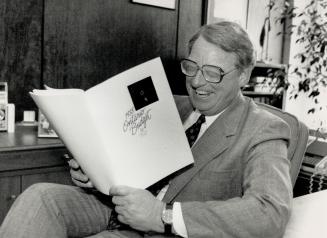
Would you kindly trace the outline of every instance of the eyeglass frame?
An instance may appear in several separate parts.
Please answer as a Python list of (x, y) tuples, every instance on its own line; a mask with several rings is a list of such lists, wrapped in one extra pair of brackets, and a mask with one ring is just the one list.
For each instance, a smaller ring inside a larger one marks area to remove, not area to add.
[[(198, 71), (200, 70), (206, 82), (212, 83), (216, 83), (217, 84), (222, 82), (224, 76), (234, 71), (239, 68), (236, 67), (225, 73), (223, 69), (218, 66), (205, 64), (201, 66), (199, 66), (196, 62), (189, 59), (184, 58), (180, 60), (180, 62), (181, 70), (183, 74), (189, 77), (193, 77), (197, 75)], [(220, 74), (220, 79), (217, 81), (211, 81), (206, 78), (203, 71), (203, 67), (206, 67), (204, 66), (208, 66), (216, 68), (220, 71), (221, 75)], [(183, 70), (182, 62), (184, 61), (187, 61), (193, 63), (197, 66), (197, 69), (194, 75), (187, 75)]]

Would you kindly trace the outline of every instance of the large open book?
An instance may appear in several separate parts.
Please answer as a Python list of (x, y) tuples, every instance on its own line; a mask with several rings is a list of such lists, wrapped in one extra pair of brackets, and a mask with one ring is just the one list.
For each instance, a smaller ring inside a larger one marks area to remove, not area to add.
[(98, 190), (105, 194), (109, 193), (110, 186), (117, 185), (126, 185), (141, 188), (145, 188), (151, 185), (170, 174), (192, 163), (193, 157), (163, 68), (160, 58), (155, 58), (115, 76), (85, 91), (80, 89), (58, 89), (34, 90), (30, 93), (37, 105), (52, 125), (56, 132)]

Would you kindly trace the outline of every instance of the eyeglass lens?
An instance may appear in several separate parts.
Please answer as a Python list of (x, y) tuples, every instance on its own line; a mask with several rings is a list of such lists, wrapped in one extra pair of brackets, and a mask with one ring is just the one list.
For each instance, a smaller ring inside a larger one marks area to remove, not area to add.
[[(222, 73), (220, 69), (214, 66), (207, 65), (203, 65), (205, 66), (202, 66), (202, 71), (206, 80), (212, 82), (219, 82), (221, 79)], [(196, 75), (197, 73), (201, 68), (194, 62), (186, 60), (183, 60), (181, 63), (181, 68), (183, 73), (188, 76), (192, 77)]]

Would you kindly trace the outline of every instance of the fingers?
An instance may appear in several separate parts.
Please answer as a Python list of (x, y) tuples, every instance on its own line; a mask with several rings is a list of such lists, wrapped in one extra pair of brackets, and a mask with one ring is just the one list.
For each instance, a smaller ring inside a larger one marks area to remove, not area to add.
[(112, 198), (112, 202), (117, 206), (122, 206), (127, 205), (128, 202), (125, 197), (117, 196), (113, 196)]
[(82, 182), (80, 182), (80, 181), (73, 178), (72, 179), (73, 183), (77, 186), (79, 187), (86, 188), (94, 188), (94, 186), (92, 182), (90, 181), (86, 182), (88, 183)]
[(87, 183), (89, 180), (89, 179), (85, 174), (80, 171), (82, 170), (75, 170), (71, 169), (70, 172), (72, 178), (81, 182)]
[(68, 163), (71, 169), (70, 170), (71, 177), (74, 184), (80, 187), (87, 188), (94, 188), (94, 187), (93, 183), (89, 180), (88, 176), (85, 175), (78, 162), (72, 156), (68, 154), (64, 154), (63, 157)]
[(71, 169), (70, 171), (72, 180), (74, 184), (80, 187), (89, 188), (94, 188), (94, 186), (92, 182), (90, 181), (88, 177), (79, 170), (76, 171)]
[(129, 194), (135, 190), (136, 189), (131, 187), (125, 186), (114, 186), (110, 188), (109, 194), (113, 196), (125, 196)]
[(93, 183), (89, 180), (88, 176), (84, 174), (76, 160), (72, 159), (69, 162), (70, 168), (71, 166), (70, 172), (72, 180), (74, 184), (80, 187), (87, 188), (94, 188), (94, 187)]
[(123, 215), (124, 210), (125, 211), (123, 207), (121, 206), (116, 205), (115, 208), (114, 208), (117, 213), (118, 214)]
[(73, 169), (76, 170), (80, 169), (80, 165), (78, 163), (75, 159), (70, 159), (68, 162), (69, 166)]
[(127, 222), (125, 218), (123, 218), (125, 217), (119, 214), (117, 215), (117, 219), (121, 222), (125, 224), (127, 224)]
[(128, 224), (128, 220), (129, 221), (126, 209), (121, 206), (115, 206), (115, 210), (117, 214), (117, 219), (121, 222), (125, 224)]

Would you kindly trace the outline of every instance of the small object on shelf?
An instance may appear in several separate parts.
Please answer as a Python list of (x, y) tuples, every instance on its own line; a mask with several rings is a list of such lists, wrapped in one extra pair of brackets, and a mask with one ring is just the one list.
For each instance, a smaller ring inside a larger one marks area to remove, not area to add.
[(8, 121), (8, 112), (7, 108), (8, 100), (8, 89), (7, 82), (0, 82), (0, 131), (7, 131)]
[(7, 132), (9, 133), (13, 133), (15, 130), (15, 105), (11, 103), (7, 104), (8, 117), (7, 128)]
[(8, 102), (8, 87), (7, 82), (0, 82), (0, 104), (7, 104)]
[(23, 117), (23, 121), (26, 122), (34, 122), (35, 120), (35, 111), (31, 111), (33, 110), (29, 111), (24, 111)]
[(31, 110), (27, 110), (23, 112), (23, 121), (22, 121), (16, 124), (19, 126), (37, 126), (38, 124), (36, 120), (35, 122), (35, 111)]
[(38, 137), (46, 137), (57, 138), (58, 136), (55, 131), (52, 127), (50, 123), (41, 111), (39, 109), (38, 126)]
[(0, 131), (7, 131), (8, 119), (7, 120), (8, 116), (7, 104), (0, 104)]

